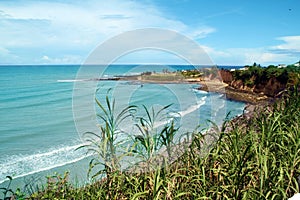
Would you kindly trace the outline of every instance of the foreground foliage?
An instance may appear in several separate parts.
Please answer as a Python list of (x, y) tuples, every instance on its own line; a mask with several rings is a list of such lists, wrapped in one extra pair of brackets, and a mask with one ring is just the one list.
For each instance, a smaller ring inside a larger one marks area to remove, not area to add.
[(233, 123), (228, 121), (218, 133), (217, 140), (211, 144), (211, 133), (201, 134), (197, 131), (191, 134), (192, 139), (184, 149), (181, 156), (174, 162), (168, 165), (161, 164), (153, 170), (142, 172), (128, 172), (110, 168), (106, 170), (107, 176), (91, 185), (80, 188), (75, 188), (67, 182), (67, 175), (49, 179), (45, 189), (32, 195), (29, 199), (157, 199), (281, 199), (285, 199), (292, 196), (299, 191), (299, 184), (297, 180), (300, 174), (300, 130), (299, 126), (300, 116), (300, 99), (297, 90), (287, 95), (279, 102), (264, 109), (251, 119), (241, 118)]

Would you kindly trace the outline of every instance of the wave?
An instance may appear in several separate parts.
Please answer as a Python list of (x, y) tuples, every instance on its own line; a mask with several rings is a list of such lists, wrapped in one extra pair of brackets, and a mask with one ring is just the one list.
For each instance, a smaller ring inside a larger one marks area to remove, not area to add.
[(178, 118), (183, 117), (197, 110), (202, 106), (205, 104), (207, 96), (202, 97), (199, 101), (198, 100), (196, 104), (191, 106), (185, 110), (174, 113), (171, 113), (169, 114), (171, 117), (170, 119), (156, 123), (155, 128), (156, 128), (160, 126), (164, 125), (168, 123), (172, 120), (172, 118)]
[(134, 76), (141, 75), (141, 72), (130, 72), (126, 73), (126, 76)]
[(192, 88), (194, 89), (190, 89), (195, 93), (200, 94), (206, 94), (209, 92), (202, 90), (200, 90), (196, 88)]
[(198, 109), (203, 105), (205, 104), (205, 99), (206, 101), (207, 96), (203, 96), (205, 97), (202, 97), (200, 101), (197, 102), (197, 104), (190, 107), (186, 110), (184, 111), (179, 112), (179, 113), (181, 116), (182, 117), (197, 110)]
[(212, 101), (211, 111), (212, 121), (216, 121), (217, 119), (218, 118), (227, 116), (226, 115), (226, 102), (224, 98), (224, 94), (218, 94), (211, 97)]
[(80, 144), (77, 145), (62, 147), (50, 150), (46, 152), (42, 152), (31, 155), (17, 155), (6, 158), (0, 160), (0, 184), (7, 181), (6, 176), (9, 175), (14, 178), (18, 178), (33, 174), (69, 164), (77, 162), (89, 156), (82, 150), (74, 151), (82, 145)]
[(65, 79), (61, 80), (57, 80), (57, 82), (77, 82), (90, 81), (90, 79)]
[[(72, 102), (72, 91), (76, 91), (85, 87), (89, 87), (89, 84), (79, 87), (73, 88), (73, 82), (78, 82), (82, 85), (86, 81), (96, 81), (96, 79), (89, 79), (88, 76), (79, 79), (75, 79), (75, 71), (71, 73), (64, 71), (54, 76), (43, 73), (35, 75), (35, 79), (31, 81), (25, 75), (17, 79), (12, 80), (6, 83), (1, 92), (0, 103), (5, 103), (0, 113), (4, 116), (1, 122), (1, 141), (4, 145), (0, 149), (3, 153), (0, 156), (0, 183), (6, 182), (6, 175), (10, 175), (16, 178), (23, 177), (40, 172), (78, 162), (86, 157), (85, 152), (81, 151), (73, 151), (80, 145), (68, 144), (65, 146), (58, 146), (52, 138), (62, 138), (67, 141), (70, 138), (74, 139), (74, 124), (71, 110)], [(166, 105), (177, 100), (168, 91), (174, 89), (174, 93), (182, 91), (181, 84), (176, 85), (171, 88), (159, 85), (145, 84), (143, 88), (139, 90), (134, 86), (125, 85), (124, 87), (130, 87), (137, 93), (133, 93), (129, 103), (138, 104), (152, 105), (157, 102), (160, 104)], [(201, 121), (211, 116), (211, 111), (209, 102), (210, 96), (207, 92), (194, 89), (191, 88), (191, 93), (195, 93), (199, 101), (194, 103), (190, 103), (189, 99), (184, 100), (184, 106), (176, 113), (172, 113), (170, 117), (177, 118), (185, 117), (185, 121), (193, 121), (187, 117), (194, 116), (199, 117), (197, 112), (201, 107)], [(80, 99), (77, 110), (81, 113), (76, 119), (81, 122), (89, 122), (96, 116), (86, 112), (85, 102), (86, 92), (77, 93), (73, 99)], [(98, 95), (102, 98), (106, 89), (116, 86), (107, 81), (108, 84), (101, 83), (101, 90)], [(122, 101), (116, 103), (125, 105), (128, 101), (125, 102), (122, 98), (127, 90), (124, 89), (122, 94), (117, 94)], [(155, 126), (162, 126), (170, 122), (169, 118), (160, 122)], [(229, 108), (235, 108), (241, 106), (235, 102), (230, 102)], [(56, 145), (52, 148), (38, 151), (49, 145)], [(120, 73), (119, 67), (111, 74), (116, 74)], [(31, 138), (26, 142), (22, 142), (22, 138)], [(16, 70), (12, 70), (12, 74), (6, 75), (13, 77)], [(26, 149), (32, 148), (31, 152), (23, 152)], [(90, 126), (86, 125), (86, 130), (90, 130)], [(42, 141), (47, 141), (45, 145)], [(20, 144), (20, 148), (15, 147)], [(111, 77), (106, 75), (104, 78)], [(191, 125), (187, 122), (186, 126)], [(16, 81), (21, 84), (15, 84)], [(189, 108), (186, 104), (190, 104)], [(217, 104), (218, 106), (225, 106)], [(38, 145), (32, 145), (38, 143)]]

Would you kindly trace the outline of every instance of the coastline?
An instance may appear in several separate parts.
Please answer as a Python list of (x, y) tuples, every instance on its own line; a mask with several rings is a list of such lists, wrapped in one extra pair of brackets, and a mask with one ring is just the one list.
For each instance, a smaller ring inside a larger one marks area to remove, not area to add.
[(209, 92), (213, 92), (225, 94), (226, 98), (226, 99), (236, 101), (243, 102), (247, 104), (254, 104), (252, 105), (260, 104), (273, 101), (273, 98), (267, 96), (263, 94), (259, 94), (252, 92), (248, 92), (236, 89), (225, 84), (224, 85), (222, 88), (218, 87), (215, 87), (215, 85), (210, 85), (209, 83), (209, 86), (201, 86), (197, 89), (202, 90)]
[[(209, 92), (224, 94), (224, 98), (228, 100), (242, 102), (246, 104), (243, 110), (243, 113), (231, 119), (229, 123), (237, 124), (245, 127), (245, 123), (250, 120), (257, 115), (267, 106), (273, 103), (276, 98), (269, 97), (263, 94), (259, 94), (254, 92), (240, 90), (232, 87), (222, 81), (215, 79), (210, 80), (210, 79), (193, 78), (185, 79), (184, 78), (171, 80), (169, 79), (165, 80), (157, 79), (158, 80), (151, 79), (152, 75), (148, 76), (148, 79), (142, 79), (142, 75), (137, 75), (133, 76), (121, 77), (117, 80), (123, 80), (137, 82), (141, 83), (158, 84), (197, 84), (200, 86), (195, 89)], [(216, 134), (216, 130), (212, 127), (203, 134), (207, 135), (211, 135), (213, 138), (208, 137), (207, 140), (209, 145), (215, 139), (213, 135)]]
[[(208, 92), (224, 94), (224, 98), (231, 101), (243, 102), (245, 105), (242, 114), (230, 119), (229, 123), (236, 124), (240, 126), (246, 126), (247, 122), (256, 116), (266, 107), (272, 104), (276, 99), (276, 98), (269, 97), (261, 93), (261, 94), (253, 92), (240, 90), (232, 87), (222, 81), (217, 79), (201, 78), (186, 78), (186, 79), (181, 76), (180, 79), (176, 79), (170, 80), (171, 75), (165, 75), (169, 77), (168, 79), (152, 79), (153, 75), (148, 75), (147, 79), (143, 79), (143, 75), (136, 75), (134, 76), (129, 76), (119, 77), (118, 81), (119, 80), (123, 80), (137, 82), (141, 84), (145, 83), (152, 84), (196, 84), (200, 85), (196, 89)], [(207, 135), (206, 142), (210, 146), (216, 138), (217, 131), (214, 127), (210, 127), (204, 134)], [(231, 131), (227, 126), (226, 131)], [(164, 76), (164, 74), (160, 74), (160, 78)], [(221, 126), (218, 126), (219, 131), (220, 130)]]
[[(259, 94), (254, 92), (240, 90), (232, 87), (222, 81), (215, 79), (210, 80), (210, 79), (193, 78), (185, 79), (184, 78), (169, 80), (171, 79), (150, 79), (154, 76), (149, 74), (148, 79), (143, 79), (141, 75), (130, 76), (118, 77), (118, 80), (137, 82), (141, 84), (145, 83), (154, 84), (197, 84), (200, 86), (195, 89), (209, 92), (224, 94), (224, 98), (228, 100), (236, 101), (245, 103), (245, 106), (243, 110), (243, 113), (231, 119), (229, 123), (237, 124), (243, 126), (245, 125), (245, 123), (263, 110), (263, 108), (271, 104), (276, 99), (267, 96), (263, 94)], [(206, 131), (205, 135), (212, 135), (216, 134), (216, 130), (212, 127)], [(210, 143), (215, 139), (213, 135), (213, 138), (208, 137), (207, 140), (208, 144), (212, 144)]]
[(236, 101), (243, 102), (247, 104), (263, 104), (267, 102), (272, 102), (274, 99), (263, 94), (259, 94), (254, 92), (240, 90), (232, 87), (225, 83), (217, 79), (213, 79), (211, 80), (207, 79), (195, 78), (185, 78), (181, 76), (174, 74), (157, 74), (155, 75), (151, 75), (143, 76), (145, 75), (123, 76), (119, 76), (115, 78), (116, 81), (128, 81), (137, 82), (141, 84), (145, 83), (154, 84), (198, 84), (199, 86), (197, 89), (202, 91), (219, 93), (224, 94), (226, 99)]
[[(215, 93), (226, 94), (221, 98), (226, 98), (235, 101), (241, 101), (246, 103), (246, 105), (243, 105), (243, 112), (228, 121), (228, 127), (226, 127), (225, 131), (228, 132), (232, 130), (232, 127), (240, 127), (242, 130), (248, 124), (253, 122), (252, 118), (259, 114), (268, 104), (264, 103), (270, 103), (273, 101), (268, 101), (268, 97), (265, 98), (265, 95), (242, 91), (230, 87), (226, 84), (221, 81), (215, 79), (211, 80), (190, 79), (182, 80), (165, 80), (161, 81), (153, 80), (132, 80), (128, 79), (127, 81), (135, 83), (142, 86), (143, 83), (155, 84), (192, 84), (198, 88), (196, 89), (203, 90), (209, 92), (215, 96)], [(208, 151), (213, 147), (214, 147), (218, 138), (222, 125), (218, 127), (211, 127), (203, 132), (204, 138), (202, 147), (203, 151), (199, 151), (199, 157), (205, 156)], [(192, 144), (192, 137), (190, 141), (185, 141), (188, 143), (181, 143), (174, 147), (174, 150), (176, 157), (170, 159), (169, 163), (177, 162), (178, 157), (182, 156), (188, 145)], [(138, 165), (136, 170), (133, 166), (131, 171), (126, 171), (126, 173), (129, 172), (133, 173), (138, 172), (142, 173), (146, 166), (147, 165)], [(116, 79), (116, 80), (108, 78), (106, 79), (99, 79), (99, 81), (125, 81), (121, 79)], [(164, 158), (169, 158), (165, 151), (165, 154), (163, 154)], [(68, 165), (63, 168), (68, 168), (72, 165)], [(185, 86), (190, 87), (190, 85)], [(235, 126), (230, 126), (233, 124)], [(157, 160), (161, 162), (161, 160)], [(166, 151), (165, 149), (162, 150)]]

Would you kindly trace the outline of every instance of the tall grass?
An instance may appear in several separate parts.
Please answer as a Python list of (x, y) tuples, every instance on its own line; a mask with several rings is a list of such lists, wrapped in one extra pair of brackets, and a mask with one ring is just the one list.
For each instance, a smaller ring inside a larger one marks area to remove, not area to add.
[[(252, 119), (251, 123), (245, 119), (240, 120), (237, 124), (231, 124), (231, 131), (227, 132), (220, 132), (220, 136), (215, 145), (205, 157), (199, 158), (196, 150), (200, 145), (195, 145), (191, 147), (190, 161), (192, 170), (189, 169), (189, 176), (198, 181), (197, 193), (201, 196), (215, 199), (284, 199), (299, 191), (299, 186), (297, 182), (297, 178), (300, 173), (300, 133), (299, 129), (300, 101), (297, 90), (281, 101), (268, 108), (266, 108), (258, 115)], [(194, 144), (199, 144), (200, 142)]]
[[(120, 162), (121, 158), (129, 152), (123, 152), (120, 148), (123, 141), (117, 138), (122, 136), (123, 132), (120, 126), (123, 121), (128, 118), (131, 117), (136, 110), (136, 106), (132, 105), (122, 109), (117, 115), (115, 109), (115, 99), (111, 100), (107, 95), (106, 98), (106, 106), (102, 105), (96, 98), (96, 103), (100, 109), (101, 113), (97, 115), (100, 121), (99, 126), (99, 133), (89, 132), (85, 132), (85, 136), (86, 144), (79, 148), (87, 147), (87, 153), (91, 153), (96, 156), (90, 161), (88, 175), (93, 173), (92, 178), (99, 176), (105, 175), (109, 175), (120, 170)], [(98, 170), (95, 168), (99, 167)]]
[[(147, 170), (149, 170), (154, 167), (159, 167), (161, 164), (161, 159), (165, 157), (171, 160), (172, 153), (171, 151), (174, 144), (174, 138), (179, 128), (175, 128), (175, 123), (174, 119), (167, 117), (165, 112), (171, 105), (171, 104), (162, 108), (157, 111), (155, 111), (154, 107), (148, 108), (144, 106), (143, 107), (146, 116), (138, 117), (137, 118), (138, 123), (136, 125), (140, 133), (134, 137), (135, 143), (135, 151), (134, 149), (135, 156), (142, 158), (143, 164), (146, 164)], [(167, 155), (162, 155), (163, 152), (160, 151), (162, 147), (167, 151)]]
[[(108, 168), (104, 171), (108, 176), (90, 185), (75, 189), (63, 178), (55, 179), (44, 191), (40, 191), (32, 196), (31, 199), (47, 199), (51, 193), (53, 199), (156, 199), (287, 199), (299, 191), (299, 184), (297, 180), (300, 174), (300, 131), (299, 127), (300, 107), (299, 93), (295, 90), (278, 102), (261, 110), (251, 120), (241, 117), (233, 123), (227, 122), (222, 129), (218, 132), (216, 137), (196, 131), (192, 134), (192, 138), (187, 149), (172, 163), (149, 171), (123, 171), (116, 167), (118, 160), (111, 155), (107, 157), (103, 153), (96, 154), (106, 161), (102, 164)], [(149, 142), (152, 140), (150, 132), (154, 126), (150, 123), (157, 113), (152, 110), (148, 111), (145, 117), (139, 118), (140, 138), (134, 139), (142, 145), (145, 158), (149, 160), (159, 146), (165, 146), (168, 156), (175, 152), (172, 138), (178, 130), (171, 122), (156, 134), (159, 141)], [(131, 116), (129, 111), (135, 107), (126, 108), (121, 115), (113, 115), (113, 104), (106, 102), (108, 110), (101, 118), (106, 121), (100, 130), (99, 143), (95, 143), (95, 149), (97, 153), (102, 151), (114, 154), (115, 150), (109, 146), (117, 141), (110, 136), (118, 132), (119, 128), (115, 126), (121, 119)], [(212, 143), (211, 138), (217, 138)]]

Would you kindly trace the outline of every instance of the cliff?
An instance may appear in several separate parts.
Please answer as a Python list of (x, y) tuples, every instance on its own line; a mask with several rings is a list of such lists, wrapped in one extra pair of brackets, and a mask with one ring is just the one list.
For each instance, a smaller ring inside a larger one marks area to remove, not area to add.
[(267, 78), (266, 77), (262, 78), (256, 75), (252, 75), (249, 77), (243, 79), (243, 77), (234, 77), (234, 76), (233, 72), (226, 70), (220, 70), (219, 74), (222, 78), (223, 82), (228, 84), (231, 87), (238, 90), (243, 91), (247, 93), (254, 93), (261, 94), (265, 95), (269, 97), (274, 97), (279, 93), (284, 90), (287, 86), (287, 79), (281, 79), (277, 77), (273, 77)]

